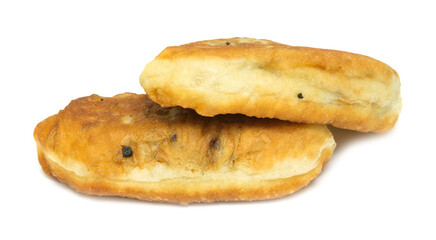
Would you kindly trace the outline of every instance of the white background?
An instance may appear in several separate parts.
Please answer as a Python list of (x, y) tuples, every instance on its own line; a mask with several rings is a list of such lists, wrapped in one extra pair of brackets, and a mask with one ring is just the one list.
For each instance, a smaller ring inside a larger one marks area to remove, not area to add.
[[(1, 156), (0, 239), (154, 239), (158, 238), (197, 239), (275, 239), (436, 239), (436, 210), (435, 103), (436, 87), (435, 10), (430, 1), (299, 1), (295, 2), (261, 1), (242, 2), (222, 0), (212, 2), (177, 1), (153, 3), (122, 1), (116, 3), (111, 1), (0, 1), (0, 66)], [(246, 203), (223, 203), (182, 206), (111, 197), (97, 197), (80, 194), (44, 175), (38, 163), (32, 132), (36, 124), (66, 106), (70, 100), (95, 93), (106, 97), (125, 92), (143, 93), (138, 80), (143, 67), (167, 46), (183, 44), (193, 41), (237, 36), (264, 38), (291, 45), (335, 49), (364, 54), (385, 62), (398, 71), (402, 84), (403, 109), (398, 122), (393, 130), (385, 134), (368, 134), (332, 129), (337, 142), (337, 149), (322, 174), (307, 187), (283, 199)]]

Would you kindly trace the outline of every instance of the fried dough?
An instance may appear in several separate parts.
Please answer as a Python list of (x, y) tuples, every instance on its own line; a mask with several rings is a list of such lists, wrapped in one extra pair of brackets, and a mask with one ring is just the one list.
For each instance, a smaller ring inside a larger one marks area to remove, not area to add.
[(397, 72), (387, 65), (370, 57), (341, 51), (289, 46), (271, 41), (246, 38), (232, 38), (201, 41), (179, 46), (168, 47), (146, 66), (140, 77), (141, 84), (150, 98), (164, 107), (179, 106), (192, 109), (204, 116), (214, 116), (218, 114), (236, 113), (263, 118), (274, 118), (296, 122), (323, 124), (331, 124), (336, 127), (365, 132), (386, 132), (394, 126), (398, 118), (401, 107), (400, 82)]
[(260, 119), (239, 115), (222, 115), (212, 118), (199, 116), (192, 110), (178, 107), (170, 108), (162, 108), (144, 95), (126, 93), (107, 98), (94, 95), (73, 100), (65, 109), (39, 123), (35, 129), (34, 136), (37, 146), (39, 161), (45, 173), (69, 185), (76, 190), (87, 194), (120, 196), (152, 201), (172, 202), (184, 204), (197, 202), (254, 200), (276, 198), (289, 194), (305, 186), (319, 174), (323, 166), (329, 159), (335, 147), (334, 139), (325, 125), (310, 125), (293, 123), (272, 119)]

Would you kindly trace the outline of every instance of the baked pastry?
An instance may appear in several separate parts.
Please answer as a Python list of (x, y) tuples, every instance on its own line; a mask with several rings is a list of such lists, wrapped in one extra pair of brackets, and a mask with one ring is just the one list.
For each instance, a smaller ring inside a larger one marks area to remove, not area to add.
[(181, 203), (223, 201), (253, 200), (275, 198), (289, 194), (306, 185), (317, 176), (333, 152), (335, 145), (334, 139), (325, 125), (306, 125), (277, 120), (252, 118), (241, 115), (222, 115), (212, 118), (199, 116), (192, 110), (178, 107), (164, 108), (153, 102), (145, 95), (127, 93), (108, 98), (94, 95), (73, 100), (65, 109), (39, 123), (35, 129), (34, 136), (37, 146), (39, 161), (45, 173), (54, 177), (80, 192), (89, 194), (122, 196), (146, 200)]
[(395, 126), (401, 108), (400, 83), (398, 73), (387, 65), (370, 57), (340, 51), (290, 46), (270, 41), (246, 38), (232, 38), (196, 42), (184, 45), (167, 48), (146, 66), (140, 77), (141, 84), (152, 100), (165, 107), (180, 106), (193, 109), (202, 116), (214, 116), (218, 114), (236, 113), (263, 118), (274, 118), (296, 122), (323, 124), (331, 124), (336, 127), (365, 132), (384, 132)]

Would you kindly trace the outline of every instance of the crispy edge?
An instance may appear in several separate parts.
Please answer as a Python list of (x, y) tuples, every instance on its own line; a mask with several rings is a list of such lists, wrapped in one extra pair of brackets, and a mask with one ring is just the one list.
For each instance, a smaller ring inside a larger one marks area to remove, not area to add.
[(258, 181), (247, 187), (235, 184), (226, 184), (222, 182), (214, 182), (212, 189), (210, 184), (198, 182), (190, 186), (189, 191), (186, 191), (185, 183), (177, 180), (169, 180), (150, 185), (136, 182), (120, 181), (116, 181), (104, 179), (97, 179), (90, 177), (80, 177), (73, 172), (68, 171), (46, 158), (42, 147), (37, 144), (39, 162), (40, 162), (44, 172), (48, 175), (54, 177), (60, 181), (65, 183), (77, 191), (85, 194), (103, 196), (118, 196), (122, 197), (135, 198), (140, 200), (176, 203), (185, 205), (190, 203), (201, 202), (228, 201), (247, 201), (271, 199), (282, 197), (292, 193), (308, 184), (320, 174), (323, 167), (329, 160), (334, 150), (335, 144), (324, 149), (319, 158), (317, 166), (307, 173), (289, 178)]
[[(399, 117), (400, 109), (396, 111), (391, 111), (381, 116), (363, 109), (356, 109), (351, 105), (345, 105), (341, 107), (319, 105), (315, 103), (309, 102), (304, 103), (304, 107), (298, 108), (294, 106), (287, 104), (286, 101), (278, 102), (270, 99), (266, 99), (262, 102), (236, 109), (232, 104), (226, 104), (220, 103), (213, 106), (207, 102), (198, 103), (198, 102), (182, 102), (176, 99), (179, 95), (181, 90), (173, 88), (171, 85), (167, 85), (163, 95), (159, 95), (155, 89), (146, 92), (152, 100), (164, 107), (171, 107), (180, 106), (186, 108), (192, 108), (199, 114), (203, 116), (212, 117), (221, 114), (244, 114), (251, 117), (268, 118), (273, 118), (300, 123), (313, 124), (330, 124), (339, 128), (352, 130), (362, 132), (368, 132), (383, 133), (392, 129), (395, 125)], [(272, 115), (264, 116), (271, 106), (285, 110)], [(234, 103), (240, 103), (246, 101), (236, 98)], [(206, 94), (199, 94), (195, 94), (200, 100)]]

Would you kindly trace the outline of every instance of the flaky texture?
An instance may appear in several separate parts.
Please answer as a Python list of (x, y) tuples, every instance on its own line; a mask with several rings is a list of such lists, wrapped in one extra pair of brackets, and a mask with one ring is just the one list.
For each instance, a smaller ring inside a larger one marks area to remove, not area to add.
[[(181, 203), (223, 201), (253, 200), (275, 198), (289, 194), (306, 185), (320, 173), (324, 163), (329, 159), (335, 146), (334, 139), (325, 125), (306, 125), (277, 120), (252, 118), (241, 115), (224, 115), (211, 118), (199, 116), (193, 110), (177, 107), (164, 109), (144, 95), (126, 93), (109, 98), (94, 95), (74, 100), (63, 110), (39, 123), (34, 131), (34, 135), (37, 145), (39, 161), (45, 173), (65, 182), (78, 191), (89, 194), (122, 196), (146, 200)], [(130, 156), (123, 153), (123, 146), (132, 150)]]
[(366, 56), (340, 51), (290, 46), (269, 41), (245, 38), (232, 38), (203, 41), (167, 48), (146, 66), (140, 77), (140, 82), (151, 99), (165, 107), (180, 106), (193, 109), (203, 116), (214, 116), (218, 114), (237, 113), (264, 118), (274, 118), (296, 122), (324, 124), (331, 124), (336, 127), (366, 132), (385, 132), (394, 126), (398, 118), (401, 107), (400, 86), (399, 76), (392, 68), (381, 62)]

